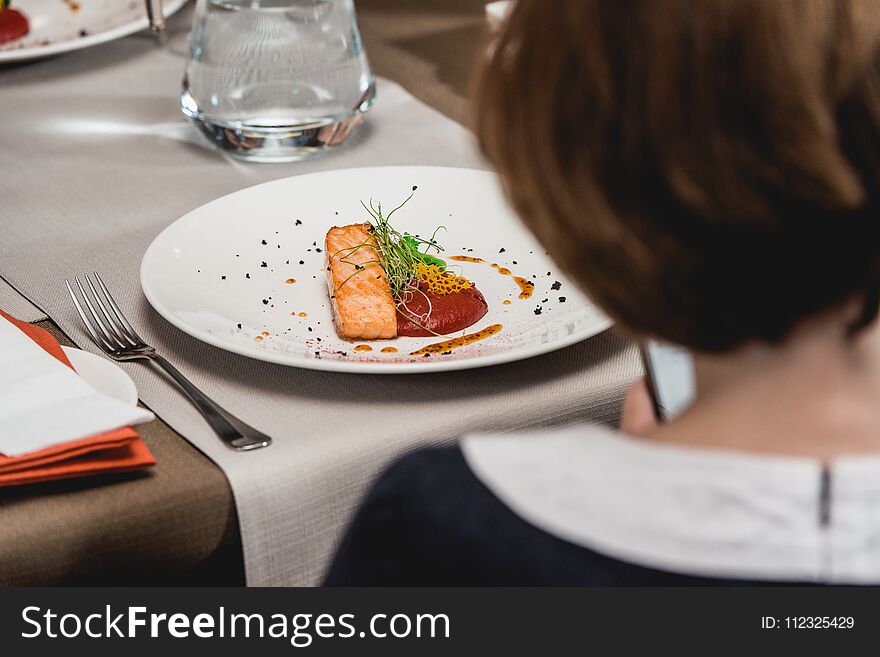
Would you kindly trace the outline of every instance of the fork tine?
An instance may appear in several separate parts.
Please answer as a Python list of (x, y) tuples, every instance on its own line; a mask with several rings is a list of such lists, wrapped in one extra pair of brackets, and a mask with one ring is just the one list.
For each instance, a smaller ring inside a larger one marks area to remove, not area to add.
[(93, 297), (106, 321), (108, 326), (108, 330), (116, 340), (125, 347), (132, 346), (136, 346), (134, 342), (127, 337), (124, 330), (120, 325), (118, 321), (113, 318), (107, 310), (102, 300), (89, 275), (86, 275), (85, 278)]
[(105, 351), (112, 351), (113, 349), (111, 345), (99, 335), (89, 319), (68, 280), (64, 280), (71, 298), (78, 313), (85, 327), (88, 334), (98, 347)]
[(104, 294), (113, 312), (126, 331), (126, 335), (129, 339), (141, 345), (146, 344), (127, 320), (102, 280), (99, 274), (96, 271), (94, 274), (99, 286)]
[(125, 345), (115, 338), (113, 334), (107, 329), (94, 307), (86, 291), (80, 281), (78, 277), (74, 278), (82, 297), (98, 330), (99, 333), (113, 349), (125, 348)]

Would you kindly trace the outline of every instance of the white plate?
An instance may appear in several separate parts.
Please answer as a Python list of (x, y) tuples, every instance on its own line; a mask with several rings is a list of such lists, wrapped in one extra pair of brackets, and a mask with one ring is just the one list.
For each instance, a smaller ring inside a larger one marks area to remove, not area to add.
[[(141, 267), (141, 283), (147, 299), (164, 318), (190, 335), (228, 351), (271, 362), (314, 369), (374, 373), (407, 373), (470, 368), (523, 359), (557, 349), (595, 335), (612, 323), (563, 276), (508, 208), (494, 174), (476, 170), (438, 167), (379, 167), (341, 170), (285, 178), (232, 193), (192, 211), (165, 229), (146, 250)], [(466, 333), (498, 323), (504, 325), (501, 333), (443, 355), (415, 358), (408, 354), (439, 339), (435, 338), (400, 338), (390, 341), (350, 342), (339, 339), (334, 328), (325, 280), (323, 242), (328, 227), (368, 220), (360, 200), (380, 199), (387, 211), (406, 198), (413, 186), (419, 186), (410, 202), (394, 216), (393, 224), (400, 230), (428, 237), (439, 224), (446, 227), (437, 238), (446, 248), (444, 255), (482, 256), (488, 264), (456, 263), (484, 294), (490, 312)], [(494, 262), (536, 283), (533, 298), (520, 301), (518, 284), (489, 265)], [(362, 343), (373, 347), (369, 354), (353, 350)], [(381, 353), (382, 347), (398, 348), (398, 354)]]
[[(30, 31), (26, 36), (11, 42), (0, 44), (0, 63), (31, 60), (89, 47), (126, 36), (147, 28), (146, 7), (144, 0), (13, 0), (11, 7), (20, 11), (30, 20)], [(186, 4), (187, 0), (165, 0), (164, 14), (168, 16), (174, 14)]]
[(75, 348), (67, 347), (62, 347), (64, 352), (79, 375), (94, 388), (100, 392), (119, 401), (134, 406), (138, 404), (138, 395), (136, 387), (132, 379), (112, 361)]

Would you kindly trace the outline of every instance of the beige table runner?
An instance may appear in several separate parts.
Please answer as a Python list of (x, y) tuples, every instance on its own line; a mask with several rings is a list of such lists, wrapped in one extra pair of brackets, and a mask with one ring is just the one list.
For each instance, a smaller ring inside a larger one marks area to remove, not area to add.
[(623, 389), (640, 369), (632, 345), (614, 331), (554, 354), (502, 366), (456, 374), (409, 377), (334, 374), (281, 367), (236, 356), (198, 342), (171, 327), (150, 308), (140, 292), (138, 269), (143, 251), (161, 229), (194, 207), (237, 189), (284, 176), (345, 167), (402, 164), (480, 166), (467, 131), (387, 81), (380, 81), (378, 102), (364, 128), (337, 152), (305, 163), (286, 165), (247, 165), (227, 160), (196, 143), (177, 112), (175, 99), (183, 62), (173, 54), (156, 50), (147, 38), (134, 38), (65, 57), (0, 72), (0, 104), (4, 117), (0, 155), (6, 191), (0, 192), (3, 238), (0, 242), (0, 275), (45, 311), (82, 347), (93, 351), (63, 290), (63, 278), (98, 269), (142, 334), (216, 400), (277, 439), (273, 448), (243, 455), (226, 449), (176, 390), (143, 364), (126, 364), (144, 400), (163, 419), (216, 462), (230, 480), (238, 511), (249, 585), (297, 585), (318, 583), (340, 532), (366, 486), (383, 464), (405, 449), (453, 440), (468, 431), (511, 429), (592, 419), (606, 422), (615, 416)]
[[(0, 309), (9, 314), (23, 321), (31, 323), (47, 319), (46, 314), (30, 302), (5, 281), (0, 277)], [(4, 221), (0, 218), (0, 222)]]

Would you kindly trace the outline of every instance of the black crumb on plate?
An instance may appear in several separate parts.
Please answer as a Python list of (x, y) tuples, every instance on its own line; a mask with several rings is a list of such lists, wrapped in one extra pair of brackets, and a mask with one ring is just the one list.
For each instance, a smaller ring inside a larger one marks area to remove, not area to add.
[(560, 296), (558, 299), (559, 302), (562, 303), (566, 302), (566, 297), (564, 296)]
[(262, 261), (261, 264), (261, 268), (267, 268), (268, 266), (266, 262), (264, 261)]
[(221, 275), (221, 280), (226, 280), (227, 276), (225, 275)]
[(539, 306), (535, 308), (534, 313), (536, 315), (541, 315), (542, 313), (542, 308), (543, 307)]
[(298, 219), (295, 221), (295, 225), (300, 226), (298, 225), (302, 225), (302, 221)]
[(237, 326), (238, 329), (242, 329), (242, 324), (240, 323), (238, 323)]
[(248, 273), (246, 273), (246, 278), (249, 279), (250, 279), (250, 274)]
[(551, 290), (559, 290), (561, 287), (561, 282), (557, 281), (553, 281), (555, 282), (551, 285)]
[(262, 299), (262, 303), (265, 305), (267, 305), (269, 304), (269, 300), (267, 299)]
[(304, 260), (300, 260), (299, 263), (301, 265), (305, 264), (304, 263)]
[(507, 250), (505, 248), (501, 248), (499, 251), (499, 254), (503, 253)]
[(261, 239), (261, 243), (262, 245), (266, 245), (268, 244), (266, 240), (264, 238), (262, 241)]

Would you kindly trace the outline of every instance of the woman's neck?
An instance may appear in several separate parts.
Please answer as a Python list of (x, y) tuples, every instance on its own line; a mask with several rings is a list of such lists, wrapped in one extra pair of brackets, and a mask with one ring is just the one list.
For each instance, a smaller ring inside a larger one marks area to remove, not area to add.
[(724, 355), (695, 355), (697, 399), (693, 406), (679, 418), (657, 428), (650, 436), (659, 440), (693, 445), (818, 458), (827, 461), (839, 456), (875, 452), (880, 454), (880, 322), (852, 337), (847, 335), (845, 322), (839, 316), (814, 321), (802, 327), (780, 346), (750, 345)]

